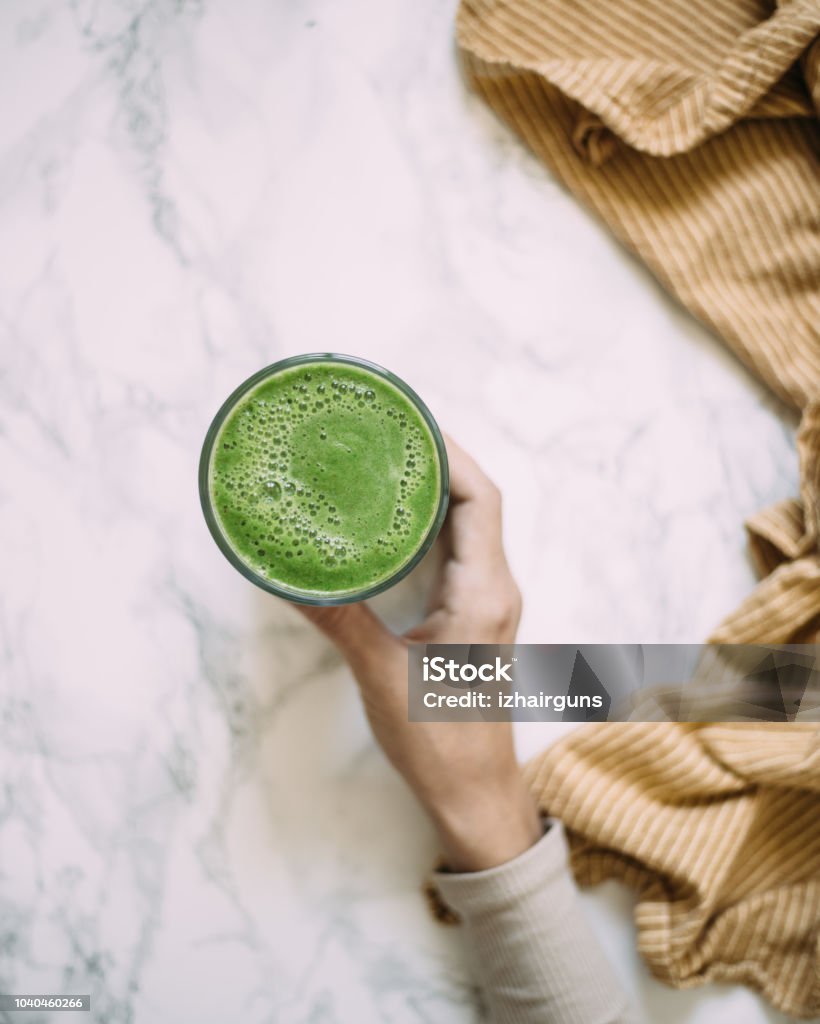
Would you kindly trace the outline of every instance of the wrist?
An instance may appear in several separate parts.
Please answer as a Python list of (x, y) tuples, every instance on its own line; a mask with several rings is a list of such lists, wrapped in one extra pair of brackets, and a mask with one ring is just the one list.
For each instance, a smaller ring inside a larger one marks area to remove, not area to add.
[(534, 845), (544, 833), (543, 821), (533, 800), (521, 787), (521, 791), (505, 799), (490, 801), (478, 799), (467, 807), (443, 812), (436, 816), (436, 823), (446, 866), (451, 872), (472, 872), (491, 869), (512, 860)]

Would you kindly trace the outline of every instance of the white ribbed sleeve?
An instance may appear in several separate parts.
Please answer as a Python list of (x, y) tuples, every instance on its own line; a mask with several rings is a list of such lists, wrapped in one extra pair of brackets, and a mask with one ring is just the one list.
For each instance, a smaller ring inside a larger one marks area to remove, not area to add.
[(637, 1019), (579, 905), (578, 893), (567, 866), (567, 842), (561, 824), (554, 822), (535, 845), (510, 862), (488, 870), (469, 873), (436, 872), (434, 881), (446, 903), (461, 916), (473, 957), (475, 974), (484, 992), (492, 1024), (635, 1024)]

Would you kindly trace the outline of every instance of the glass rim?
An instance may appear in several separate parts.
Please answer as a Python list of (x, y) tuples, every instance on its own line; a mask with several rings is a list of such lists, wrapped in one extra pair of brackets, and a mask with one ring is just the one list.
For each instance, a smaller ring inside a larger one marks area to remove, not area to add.
[[(261, 589), (295, 603), (316, 606), (331, 606), (359, 602), (374, 596), (397, 584), (414, 569), (431, 548), (444, 522), (449, 502), (449, 467), (445, 443), (440, 428), (426, 404), (406, 382), (383, 366), (361, 357), (341, 353), (313, 352), (283, 358), (262, 368), (240, 383), (223, 402), (209, 425), (201, 450), (198, 472), (199, 497), (203, 514), (210, 533), (221, 552), (236, 570)], [(226, 537), (211, 499), (210, 484), (210, 469), (215, 442), (228, 416), (240, 401), (261, 382), (294, 366), (328, 362), (362, 368), (387, 381), (409, 400), (420, 414), (432, 437), (439, 464), (439, 494), (438, 507), (423, 541), (408, 561), (388, 577), (370, 586), (334, 594), (324, 594), (295, 589), (260, 575), (242, 560)]]

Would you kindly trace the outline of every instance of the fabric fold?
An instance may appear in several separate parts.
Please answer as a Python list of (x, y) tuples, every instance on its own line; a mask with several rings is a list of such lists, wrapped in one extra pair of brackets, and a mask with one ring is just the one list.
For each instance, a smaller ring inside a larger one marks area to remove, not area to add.
[[(820, 458), (816, 403), (820, 397), (820, 136), (814, 103), (820, 58), (820, 7), (815, 0), (787, 0), (764, 20), (754, 6), (731, 0), (695, 4), (691, 17), (683, 17), (681, 6), (583, 0), (464, 0), (458, 15), (458, 36), (467, 80), (571, 190), (598, 215), (688, 309), (720, 335), (742, 362), (790, 406), (805, 411), (800, 436), (802, 495), (752, 517), (747, 524), (752, 556), (766, 579), (742, 606), (719, 626), (712, 639), (728, 642), (820, 639), (816, 495)], [(806, 522), (807, 488), (814, 494), (813, 521)]]
[(532, 761), (526, 768), (527, 782), (543, 810), (561, 818), (569, 831), (572, 868), (580, 884), (591, 885), (613, 877), (635, 890), (639, 950), (657, 978), (684, 989), (711, 981), (744, 983), (764, 993), (777, 1008), (796, 1017), (812, 1018), (820, 1012), (819, 932), (820, 910), (820, 729), (815, 725), (794, 723), (694, 725), (671, 723), (629, 723), (585, 726)]
[(715, 643), (803, 643), (816, 642), (820, 636), (820, 551), (817, 546), (820, 535), (820, 402), (814, 401), (806, 408), (798, 435), (798, 447), (801, 475), (801, 498), (781, 503), (754, 516), (747, 523), (751, 551), (756, 564), (766, 578), (735, 612), (729, 615), (709, 639)]
[[(603, 19), (587, 15), (588, 3), (580, 3), (555, 33), (556, 8), (566, 10), (566, 4), (500, 3), (495, 0), (469, 0), (463, 4), (459, 22), (459, 42), (488, 64), (508, 64), (534, 73), (561, 90), (628, 145), (652, 156), (668, 156), (687, 151), (745, 118), (813, 117), (816, 113), (806, 89), (788, 73), (820, 33), (820, 9), (814, 0), (795, 0), (780, 7), (764, 22), (751, 22), (734, 37), (723, 39), (724, 52), (659, 51), (648, 32), (641, 30), (639, 9), (630, 17), (629, 6), (613, 27), (615, 36), (593, 31)], [(623, 23), (623, 37), (617, 31)]]
[[(802, 416), (798, 438), (801, 490), (747, 521), (750, 549), (763, 581), (709, 638), (720, 643), (820, 642), (820, 125), (820, 4), (815, 0), (785, 0), (774, 8), (741, 0), (694, 0), (690, 3), (628, 0), (461, 0), (457, 29), (465, 76), (475, 91), (693, 314), (718, 334), (742, 363)], [(566, 822), (576, 877), (587, 885), (614, 876), (636, 888), (639, 949), (657, 977), (682, 988), (712, 980), (743, 982), (761, 991), (785, 1013), (801, 1018), (820, 1014), (820, 728), (808, 722), (713, 726), (658, 721), (582, 727), (535, 759), (525, 773), (542, 810)]]

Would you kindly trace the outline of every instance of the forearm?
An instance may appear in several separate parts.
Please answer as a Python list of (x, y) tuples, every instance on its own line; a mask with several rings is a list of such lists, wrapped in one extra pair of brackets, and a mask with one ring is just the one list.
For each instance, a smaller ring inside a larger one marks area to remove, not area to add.
[(539, 842), (514, 860), (489, 870), (458, 874), (439, 872), (435, 880), (445, 901), (460, 915), (493, 1024), (633, 1024), (636, 1018), (581, 910), (577, 892), (567, 867), (567, 849), (563, 829), (556, 822)]

